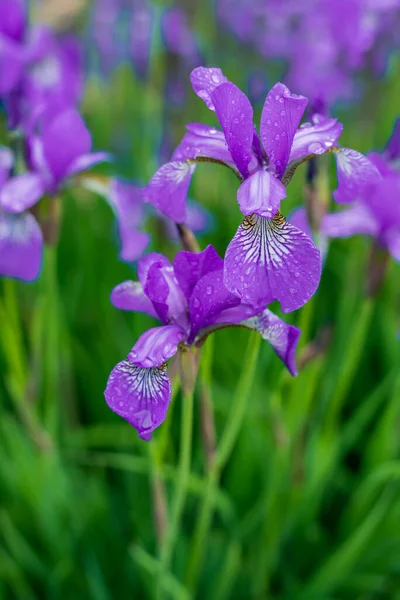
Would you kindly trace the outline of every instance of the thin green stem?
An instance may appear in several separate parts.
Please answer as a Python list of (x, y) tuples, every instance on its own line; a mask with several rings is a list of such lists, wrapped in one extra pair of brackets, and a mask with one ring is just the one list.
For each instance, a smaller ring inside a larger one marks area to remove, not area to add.
[(188, 486), (190, 475), (192, 444), (193, 422), (193, 391), (182, 396), (182, 409), (179, 462), (178, 474), (175, 487), (174, 503), (168, 529), (161, 546), (160, 557), (160, 568), (158, 573), (158, 577), (156, 594), (157, 598), (163, 598), (166, 587), (166, 579), (168, 579), (171, 565), (172, 557), (180, 527), (181, 520), (188, 492)]
[(207, 538), (215, 506), (215, 499), (221, 474), (232, 453), (240, 431), (256, 368), (261, 339), (258, 333), (252, 332), (245, 355), (246, 362), (239, 381), (226, 427), (223, 432), (212, 463), (208, 473), (206, 492), (204, 496), (192, 543), (185, 579), (188, 589), (193, 592), (196, 588), (199, 575), (207, 545)]

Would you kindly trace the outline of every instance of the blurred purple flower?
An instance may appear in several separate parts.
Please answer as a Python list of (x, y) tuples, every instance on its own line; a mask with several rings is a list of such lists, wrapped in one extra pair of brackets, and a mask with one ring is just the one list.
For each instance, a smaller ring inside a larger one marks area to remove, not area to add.
[(35, 280), (40, 271), (42, 261), (43, 245), (43, 239), (40, 227), (33, 215), (25, 210), (35, 204), (40, 198), (43, 192), (42, 182), (36, 174), (28, 173), (9, 179), (14, 161), (11, 151), (6, 148), (0, 148), (0, 275), (30, 281)]
[(226, 289), (223, 282), (223, 261), (212, 246), (208, 246), (204, 251), (198, 254), (182, 251), (177, 254), (172, 265), (163, 255), (152, 253), (142, 258), (138, 265), (139, 282), (127, 281), (116, 287), (112, 292), (111, 301), (119, 309), (145, 313), (158, 319), (163, 325), (146, 331), (138, 340), (125, 360), (116, 365), (110, 375), (105, 392), (105, 397), (109, 407), (137, 429), (140, 437), (146, 440), (151, 439), (151, 432), (164, 421), (171, 396), (171, 387), (165, 363), (177, 353), (180, 345), (201, 345), (205, 337), (211, 332), (230, 325), (238, 325), (257, 330), (271, 345), (291, 373), (296, 375), (295, 352), (300, 332), (297, 328), (286, 324), (267, 309), (258, 314), (254, 308), (244, 304)]
[[(374, 50), (373, 57), (383, 63), (389, 51), (396, 48), (396, 35), (398, 27), (394, 22), (400, 15), (398, 0), (339, 0), (334, 2), (329, 0), (253, 0), (218, 0), (218, 13), (220, 20), (242, 41), (253, 45), (266, 58), (285, 59), (288, 68), (287, 79), (289, 85), (310, 97), (322, 94), (329, 104), (339, 98), (349, 98), (356, 93), (355, 76), (367, 63), (370, 52)], [(379, 47), (379, 57), (376, 51)]]

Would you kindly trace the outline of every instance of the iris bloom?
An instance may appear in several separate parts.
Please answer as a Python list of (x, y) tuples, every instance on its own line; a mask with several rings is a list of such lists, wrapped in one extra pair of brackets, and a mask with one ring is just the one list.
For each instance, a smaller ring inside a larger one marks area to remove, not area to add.
[(28, 281), (35, 279), (39, 274), (42, 260), (43, 240), (39, 225), (30, 211), (44, 195), (55, 196), (71, 177), (107, 158), (104, 152), (91, 153), (92, 142), (90, 134), (78, 112), (72, 108), (62, 112), (53, 119), (44, 123), (40, 134), (29, 139), (29, 154), (28, 161), (31, 171), (11, 177), (14, 160), (8, 149), (2, 149), (0, 155), (0, 274)]
[(144, 191), (144, 197), (175, 222), (183, 222), (186, 216), (185, 207), (189, 185), (197, 163), (205, 161), (217, 162), (231, 168), (241, 181), (237, 196), (240, 209), (246, 217), (226, 251), (224, 280), (228, 289), (247, 303), (261, 307), (277, 299), (285, 313), (301, 307), (314, 293), (319, 283), (321, 268), (320, 254), (311, 239), (302, 231), (286, 221), (279, 212), (281, 202), (286, 196), (286, 188), (298, 164), (309, 158), (334, 150), (337, 161), (339, 186), (333, 195), (338, 202), (348, 202), (353, 194), (379, 175), (373, 164), (364, 156), (353, 150), (335, 147), (343, 127), (334, 119), (315, 114), (312, 122), (299, 127), (307, 102), (306, 98), (292, 94), (284, 84), (278, 82), (267, 95), (262, 112), (259, 136), (253, 124), (253, 109), (247, 97), (218, 70), (199, 67), (192, 72), (191, 80), (194, 91), (218, 117), (223, 131), (198, 123), (187, 125), (188, 131), (172, 156), (172, 161), (162, 166), (155, 174)]
[(117, 286), (112, 292), (111, 301), (119, 309), (145, 313), (161, 321), (162, 325), (146, 331), (138, 340), (125, 360), (116, 365), (110, 375), (105, 392), (105, 397), (109, 407), (136, 428), (140, 436), (147, 441), (151, 438), (151, 432), (164, 421), (171, 396), (171, 387), (166, 368), (166, 362), (186, 346), (200, 346), (211, 332), (230, 325), (237, 325), (257, 330), (272, 346), (292, 374), (296, 375), (295, 352), (300, 331), (295, 327), (288, 325), (267, 309), (259, 313), (254, 308), (244, 304), (226, 289), (223, 282), (223, 261), (212, 246), (208, 246), (202, 253), (179, 251), (172, 264), (162, 254), (152, 253), (142, 258), (138, 264), (139, 282), (127, 281)]
[(28, 28), (24, 5), (21, 0), (2, 0), (2, 16), (0, 26), (0, 96), (5, 100), (9, 121), (11, 127), (23, 126), (26, 131), (32, 131), (37, 118), (45, 112), (54, 114), (65, 108), (76, 105), (81, 96), (83, 88), (83, 74), (81, 48), (77, 38), (71, 35), (59, 37), (46, 27)]
[(341, 237), (346, 238), (354, 235), (361, 234), (373, 237), (379, 246), (385, 248), (395, 260), (400, 261), (400, 171), (398, 163), (400, 156), (400, 119), (395, 125), (392, 135), (383, 153), (374, 152), (369, 154), (369, 158), (378, 168), (380, 175), (379, 179), (365, 188), (362, 193), (356, 198), (356, 202), (348, 209), (326, 215), (322, 223), (322, 232), (332, 238)]

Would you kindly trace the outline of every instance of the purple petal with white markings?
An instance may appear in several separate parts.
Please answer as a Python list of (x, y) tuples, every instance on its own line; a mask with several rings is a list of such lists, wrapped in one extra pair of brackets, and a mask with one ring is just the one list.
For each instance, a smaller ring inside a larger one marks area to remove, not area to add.
[(32, 214), (28, 213), (23, 213), (19, 215), (11, 214), (0, 211), (0, 275), (16, 278), (25, 281), (32, 281), (36, 279), (40, 272), (42, 262), (43, 246), (43, 239), (41, 229)]
[(220, 85), (228, 81), (219, 68), (212, 68), (198, 67), (191, 72), (190, 79), (194, 91), (206, 104), (209, 109), (214, 111), (215, 109), (213, 101), (211, 97), (212, 92)]
[(226, 251), (224, 275), (226, 288), (241, 298), (244, 303), (261, 308), (275, 300), (279, 300), (283, 312), (290, 312), (303, 306), (314, 294), (319, 284), (321, 273), (321, 254), (312, 241), (306, 234), (289, 223), (280, 215), (271, 220), (253, 215), (245, 218)]
[(308, 101), (305, 97), (292, 94), (288, 88), (281, 83), (277, 83), (268, 94), (264, 104), (260, 124), (260, 132), (262, 141), (266, 152), (270, 161), (275, 167), (276, 176), (281, 177), (284, 172), (289, 159), (292, 143), (297, 129), (299, 125)]
[(286, 366), (289, 371), (293, 376), (297, 375), (297, 371), (295, 361), (295, 357), (297, 345), (301, 332), (298, 328), (287, 324), (267, 308), (263, 312), (253, 317), (242, 322), (241, 325), (258, 331), (263, 338), (269, 342), (276, 353)]
[(286, 189), (280, 181), (268, 171), (258, 170), (243, 182), (238, 190), (237, 197), (241, 212), (246, 216), (255, 213), (263, 217), (272, 218), (280, 207), (280, 203), (286, 196)]
[(104, 394), (108, 406), (116, 413), (137, 429), (139, 436), (147, 442), (151, 437), (151, 432), (164, 421), (171, 398), (171, 387), (167, 372), (164, 366), (147, 369), (133, 365), (129, 360), (124, 360), (116, 365), (110, 374)]

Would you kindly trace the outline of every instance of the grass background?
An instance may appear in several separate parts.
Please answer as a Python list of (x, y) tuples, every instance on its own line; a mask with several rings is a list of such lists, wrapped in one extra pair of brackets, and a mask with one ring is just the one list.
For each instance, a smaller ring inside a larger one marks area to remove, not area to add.
[[(171, 598), (326, 600), (400, 600), (400, 341), (400, 267), (391, 261), (379, 295), (371, 302), (363, 292), (371, 242), (364, 238), (332, 242), (318, 293), (304, 308), (284, 318), (302, 328), (299, 356), (322, 329), (330, 331), (330, 342), (323, 352), (305, 365), (296, 379), (289, 378), (268, 344), (264, 341), (250, 384), (238, 389), (247, 402), (238, 437), (220, 479), (210, 529), (200, 545), (205, 553), (193, 594), (189, 591), (187, 569), (194, 551), (194, 532), (204, 500), (210, 492), (200, 432), (199, 388), (195, 397), (195, 423), (189, 492), (170, 572), (165, 579), (165, 596)], [(109, 372), (153, 321), (145, 316), (119, 312), (108, 302), (111, 289), (122, 280), (135, 277), (134, 267), (119, 262), (115, 221), (109, 206), (99, 197), (73, 187), (62, 195), (62, 234), (57, 248), (47, 249), (42, 277), (30, 286), (4, 279), (0, 283), (0, 448), (0, 598), (94, 598), (154, 598), (158, 550), (152, 498), (154, 451), (121, 419), (109, 411), (102, 396)], [(215, 118), (187, 86), (188, 67), (181, 67), (188, 95), (181, 107), (169, 104), (164, 95), (165, 78), (171, 59), (156, 38), (148, 81), (138, 80), (129, 65), (119, 65), (107, 79), (88, 75), (83, 111), (93, 134), (95, 147), (111, 150), (117, 158), (108, 171), (144, 184), (159, 165), (160, 145), (167, 134), (174, 143), (182, 137), (186, 122), (214, 123)], [(384, 79), (372, 82), (366, 75), (361, 99), (351, 104), (340, 104), (332, 110), (344, 124), (343, 144), (364, 152), (383, 147), (398, 113), (400, 62), (393, 56)], [(212, 398), (218, 440), (223, 435), (243, 373), (249, 368), (248, 331), (231, 329), (217, 333), (208, 341), (203, 372)], [(200, 6), (192, 18), (205, 63), (219, 65), (230, 79), (246, 90), (250, 71), (260, 68), (271, 86), (282, 72), (227, 35), (220, 35), (208, 5)], [(190, 195), (212, 213), (212, 228), (199, 239), (202, 247), (212, 242), (222, 255), (240, 221), (234, 176), (217, 166), (200, 165), (194, 178)], [(165, 484), (169, 507), (176, 492), (181, 396), (178, 389), (164, 426), (156, 433), (154, 448), (165, 447), (158, 475)], [(154, 216), (147, 219), (147, 228), (152, 234), (152, 248), (172, 257), (179, 247), (165, 236)], [(283, 207), (285, 214), (302, 203), (305, 171), (296, 172)], [(337, 184), (331, 172), (331, 190)]]

